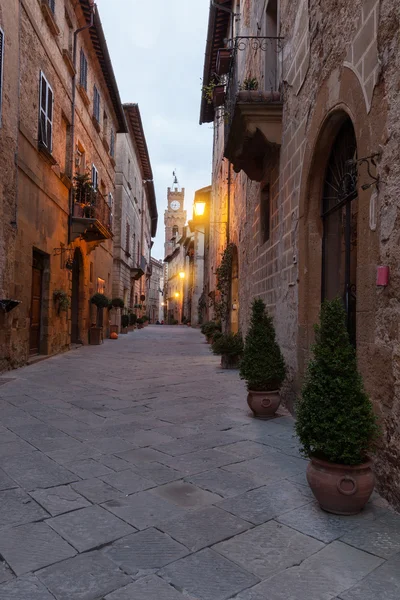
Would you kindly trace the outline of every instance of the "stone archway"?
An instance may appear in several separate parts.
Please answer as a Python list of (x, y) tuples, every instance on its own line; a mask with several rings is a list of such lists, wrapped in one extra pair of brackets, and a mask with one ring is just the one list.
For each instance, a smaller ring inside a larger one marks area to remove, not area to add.
[[(300, 190), (299, 217), (299, 270), (298, 337), (297, 344), (299, 385), (305, 369), (314, 337), (314, 325), (318, 320), (321, 300), (324, 296), (323, 263), (324, 230), (323, 203), (327, 169), (335, 142), (346, 123), (352, 133), (358, 158), (370, 156), (378, 149), (378, 138), (374, 141), (366, 110), (363, 92), (353, 72), (345, 68), (341, 74), (340, 87), (332, 91), (328, 82), (322, 87), (316, 101), (313, 116), (308, 127)], [(373, 328), (371, 324), (375, 319), (376, 302), (374, 290), (378, 253), (376, 236), (369, 226), (371, 189), (365, 190), (361, 188), (366, 172), (364, 167), (360, 167), (355, 185), (356, 203), (350, 212), (350, 224), (357, 233), (357, 252), (346, 261), (354, 273), (352, 285), (357, 291), (357, 304), (354, 308), (353, 328), (361, 372), (368, 373), (367, 355), (369, 346), (373, 341)], [(335, 244), (338, 250), (340, 242), (338, 234), (345, 221), (341, 223), (337, 219)], [(330, 268), (338, 268), (338, 262), (333, 259)], [(344, 278), (337, 277), (338, 282), (344, 285)]]

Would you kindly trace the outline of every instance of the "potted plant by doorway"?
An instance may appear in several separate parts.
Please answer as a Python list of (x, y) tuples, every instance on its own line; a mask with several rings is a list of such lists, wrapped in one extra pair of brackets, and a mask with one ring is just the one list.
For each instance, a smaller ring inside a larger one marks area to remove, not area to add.
[[(124, 302), (122, 298), (113, 298), (110, 303), (110, 309), (123, 309), (124, 307)], [(119, 330), (119, 326), (117, 323), (111, 324), (110, 322), (110, 334), (113, 333), (117, 333), (118, 335)]]
[(134, 313), (130, 313), (129, 316), (129, 326), (132, 327), (132, 332), (135, 328), (137, 323), (137, 315)]
[(206, 336), (206, 340), (208, 344), (212, 344), (214, 334), (222, 332), (221, 331), (221, 324), (216, 322), (217, 321), (208, 321), (201, 326), (201, 332)]
[(222, 334), (218, 335), (215, 335), (212, 343), (212, 350), (214, 354), (221, 356), (221, 369), (235, 369), (239, 368), (240, 359), (243, 352), (243, 340), (240, 333), (232, 333)]
[(139, 329), (143, 329), (144, 325), (142, 324), (144, 323), (143, 318), (138, 318), (137, 321), (137, 328)]
[(371, 402), (365, 391), (361, 377), (357, 369), (356, 353), (350, 341), (346, 325), (346, 314), (340, 298), (322, 304), (319, 324), (315, 326), (316, 343), (313, 347), (313, 356), (309, 363), (300, 399), (297, 406), (296, 431), (302, 445), (303, 452), (310, 460), (307, 471), (308, 482), (314, 495), (323, 509), (336, 514), (347, 515), (356, 514), (364, 507), (372, 493), (374, 486), (374, 476), (369, 458), (379, 431)]
[(121, 317), (121, 332), (122, 334), (126, 334), (128, 333), (129, 319), (129, 315), (127, 314), (123, 314)]
[(274, 415), (281, 402), (280, 389), (286, 375), (286, 366), (279, 346), (277, 342), (272, 319), (268, 314), (264, 303), (261, 299), (254, 299), (252, 306), (252, 313), (250, 327), (246, 336), (242, 360), (240, 366), (240, 375), (247, 383), (248, 393), (247, 402), (255, 416), (259, 418), (268, 418)]
[(96, 306), (96, 323), (91, 326), (89, 333), (89, 343), (92, 345), (100, 345), (103, 341), (103, 328), (101, 324), (102, 322), (102, 313), (103, 309), (108, 308), (109, 304), (109, 299), (105, 295), (100, 293), (95, 293), (91, 298), (90, 303)]

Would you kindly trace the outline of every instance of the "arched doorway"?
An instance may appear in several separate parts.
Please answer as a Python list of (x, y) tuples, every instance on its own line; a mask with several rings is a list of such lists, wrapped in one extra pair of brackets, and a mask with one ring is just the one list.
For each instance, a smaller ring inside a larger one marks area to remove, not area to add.
[(352, 344), (356, 344), (356, 286), (357, 264), (357, 225), (358, 205), (357, 182), (357, 144), (353, 124), (348, 117), (341, 126), (332, 145), (326, 169), (323, 188), (321, 212), (323, 225), (322, 262), (322, 299), (332, 299), (338, 296), (342, 298), (347, 314), (347, 324)]
[(80, 311), (81, 277), (83, 270), (83, 264), (82, 255), (80, 249), (76, 247), (74, 254), (72, 274), (72, 287), (71, 310), (71, 343), (81, 343), (80, 330)]
[(237, 333), (239, 330), (239, 264), (237, 247), (235, 245), (232, 250), (232, 268), (231, 272), (230, 295), (230, 329), (232, 333)]

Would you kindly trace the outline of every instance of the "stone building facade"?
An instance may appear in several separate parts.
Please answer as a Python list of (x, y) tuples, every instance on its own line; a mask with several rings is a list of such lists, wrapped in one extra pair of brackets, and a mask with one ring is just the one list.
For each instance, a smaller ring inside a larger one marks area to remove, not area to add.
[[(99, 15), (90, 0), (48, 2), (44, 0), (21, 0), (17, 2), (1, 2), (0, 25), (4, 37), (2, 106), (3, 126), (0, 133), (3, 142), (1, 180), (8, 192), (2, 195), (1, 227), (3, 232), (0, 258), (2, 299), (16, 299), (20, 304), (9, 313), (0, 312), (0, 368), (4, 369), (24, 364), (30, 355), (55, 353), (69, 348), (71, 342), (87, 342), (90, 326), (95, 317), (89, 299), (97, 290), (111, 296), (113, 258), (112, 228), (115, 170), (115, 140), (117, 132), (126, 130), (126, 124)], [(84, 189), (74, 178), (86, 178), (88, 186)], [(70, 306), (63, 310), (60, 301), (60, 292)]]
[[(359, 369), (382, 422), (383, 434), (375, 465), (381, 489), (393, 503), (400, 507), (400, 427), (398, 417), (400, 408), (399, 299), (399, 145), (400, 122), (397, 97), (400, 78), (398, 20), (394, 18), (396, 3), (392, 0), (326, 1), (290, 0), (219, 0), (211, 6), (203, 83), (206, 91), (211, 89), (215, 103), (209, 103), (210, 94), (202, 94), (201, 122), (214, 122), (213, 176), (210, 221), (222, 224), (210, 232), (210, 293), (215, 287), (215, 268), (227, 243), (235, 244), (235, 268), (238, 285), (238, 321), (243, 332), (247, 331), (251, 298), (262, 297), (273, 315), (277, 333), (289, 370), (284, 397), (292, 410), (307, 362), (322, 298), (341, 296), (347, 309), (349, 333), (357, 349)], [(231, 49), (224, 64), (223, 48)], [(225, 96), (217, 95), (219, 83)]]
[(124, 104), (124, 110), (128, 126), (128, 133), (121, 133), (117, 135), (116, 158), (116, 190), (114, 218), (114, 246), (113, 297), (118, 297), (124, 300), (125, 308), (132, 311), (139, 304), (146, 307), (148, 285), (151, 273), (151, 254), (152, 238), (156, 235), (158, 218), (152, 170), (139, 108), (137, 104)]
[(150, 319), (150, 323), (156, 323), (157, 320), (161, 322), (164, 318), (162, 309), (163, 297), (162, 291), (164, 286), (163, 277), (164, 266), (162, 261), (157, 260), (152, 257), (151, 260), (151, 275), (149, 280), (148, 301), (148, 307), (147, 312)]

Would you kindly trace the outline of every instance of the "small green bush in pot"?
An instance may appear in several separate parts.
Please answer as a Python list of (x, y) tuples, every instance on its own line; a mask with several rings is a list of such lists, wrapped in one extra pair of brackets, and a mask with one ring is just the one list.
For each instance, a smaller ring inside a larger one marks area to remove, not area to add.
[(346, 314), (341, 299), (323, 302), (320, 315), (320, 323), (315, 326), (316, 341), (312, 349), (313, 355), (309, 363), (297, 409), (296, 431), (302, 445), (303, 453), (311, 459), (307, 472), (307, 476), (311, 489), (322, 507), (326, 510), (339, 514), (354, 514), (360, 510), (368, 500), (373, 490), (374, 482), (369, 456), (373, 450), (379, 431), (371, 402), (364, 388), (362, 380), (357, 368), (356, 352), (350, 341), (346, 325)]
[(272, 319), (268, 314), (264, 302), (260, 299), (254, 299), (252, 306), (252, 314), (250, 327), (246, 336), (243, 354), (240, 365), (240, 377), (246, 381), (248, 390), (248, 404), (256, 417), (265, 418), (272, 416), (280, 405), (280, 395), (279, 391), (286, 376), (286, 368), (284, 359), (277, 341)]
[(213, 353), (221, 356), (221, 367), (225, 369), (234, 369), (238, 368), (240, 359), (243, 352), (244, 345), (243, 344), (243, 339), (240, 333), (233, 333), (221, 334), (216, 333), (213, 338), (212, 347)]

